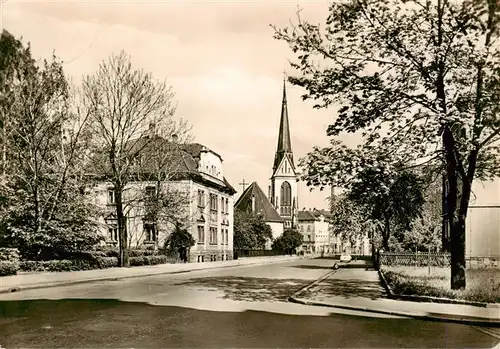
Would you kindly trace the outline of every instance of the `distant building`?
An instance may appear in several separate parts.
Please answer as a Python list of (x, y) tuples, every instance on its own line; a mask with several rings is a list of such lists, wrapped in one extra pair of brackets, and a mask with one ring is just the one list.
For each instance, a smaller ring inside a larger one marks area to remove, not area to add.
[[(233, 196), (236, 192), (224, 176), (221, 156), (201, 144), (194, 143), (179, 146), (171, 160), (176, 164), (176, 171), (169, 180), (162, 183), (163, 187), (174, 188), (186, 194), (188, 198), (183, 208), (188, 218), (183, 224), (195, 239), (196, 243), (189, 252), (189, 261), (197, 262), (233, 259)], [(156, 223), (149, 219), (148, 206), (143, 203), (144, 200), (134, 200), (156, 190), (155, 182), (140, 180), (133, 180), (128, 183), (125, 192), (126, 198), (134, 198), (126, 211), (126, 224), (130, 247), (153, 245), (160, 248), (173, 229), (174, 223), (169, 228), (159, 229)], [(102, 233), (106, 238), (106, 245), (118, 245), (118, 232), (115, 211), (115, 193), (112, 183), (101, 177), (93, 190), (96, 202), (106, 213), (101, 217)], [(137, 173), (148, 171), (148, 145), (135, 165)], [(146, 137), (142, 141), (149, 145), (167, 141), (158, 136)]]
[[(262, 217), (265, 222), (269, 224), (272, 230), (273, 240), (283, 234), (285, 221), (278, 213), (269, 201), (264, 193), (257, 183), (253, 182), (241, 195), (235, 203), (234, 212), (238, 211), (251, 212)], [(272, 241), (268, 241), (266, 245), (266, 249), (271, 249)]]
[(302, 234), (303, 238), (302, 250), (306, 253), (330, 253), (329, 221), (322, 213), (318, 211), (303, 210), (298, 212), (298, 231)]
[(283, 90), (283, 95), (280, 122), (278, 137), (277, 148), (272, 169), (271, 182), (268, 195), (270, 202), (285, 222), (285, 228), (296, 228), (298, 223), (297, 215), (298, 209), (298, 183), (299, 179), (295, 168), (293, 156), (287, 106), (286, 90), (286, 86), (284, 81)]

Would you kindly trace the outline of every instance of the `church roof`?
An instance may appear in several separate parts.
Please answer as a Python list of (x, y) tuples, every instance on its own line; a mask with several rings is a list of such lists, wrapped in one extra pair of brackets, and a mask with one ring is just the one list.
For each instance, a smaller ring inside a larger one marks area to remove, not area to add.
[(262, 190), (255, 181), (241, 194), (241, 195), (234, 205), (236, 211), (237, 210), (251, 212), (252, 210), (252, 197), (256, 198), (255, 199), (255, 212), (263, 217), (264, 221), (269, 222), (284, 222), (284, 219), (280, 216), (276, 210), (272, 205)]
[(315, 221), (319, 220), (314, 214), (313, 212), (307, 210), (303, 210), (298, 212), (298, 220), (301, 221)]
[(283, 93), (281, 114), (279, 130), (277, 148), (273, 168), (273, 173), (280, 164), (284, 156), (288, 154), (292, 166), (294, 166), (293, 160), (293, 156), (291, 143), (291, 139), (287, 106), (286, 88), (285, 81), (283, 83)]

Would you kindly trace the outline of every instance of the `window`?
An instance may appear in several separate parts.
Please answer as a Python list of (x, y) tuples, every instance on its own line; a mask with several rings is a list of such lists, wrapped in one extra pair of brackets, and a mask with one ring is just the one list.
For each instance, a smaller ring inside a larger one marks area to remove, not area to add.
[(146, 188), (146, 198), (149, 199), (153, 199), (155, 197), (156, 193), (156, 188), (153, 186), (149, 186), (147, 187)]
[(221, 207), (222, 213), (227, 213), (225, 205), (225, 200), (222, 196), (221, 199)]
[(228, 229), (226, 229), (225, 234), (225, 244), (228, 245)]
[(291, 185), (287, 182), (283, 182), (281, 186), (281, 205), (284, 206), (291, 206)]
[(210, 227), (210, 241), (209, 239), (210, 244), (217, 244), (217, 228), (213, 227)]
[(198, 228), (198, 243), (204, 243), (205, 241), (205, 227), (203, 225), (199, 225)]
[(304, 226), (302, 225), (300, 225), (299, 228), (301, 232), (304, 231)]
[(111, 188), (109, 188), (108, 191), (108, 198), (107, 203), (111, 205), (117, 204), (116, 203), (115, 190)]
[(108, 225), (108, 240), (113, 241), (118, 241), (118, 230), (117, 225), (113, 224), (112, 225)]
[(154, 223), (144, 223), (143, 229), (145, 234), (145, 241), (157, 241), (156, 228)]
[(225, 212), (228, 213), (229, 213), (229, 211), (228, 198), (225, 199), (226, 208)]
[(309, 225), (307, 225), (307, 232), (310, 232), (311, 230), (311, 226)]
[(198, 190), (198, 207), (204, 207), (205, 205), (205, 198), (204, 191), (202, 190)]
[(210, 207), (211, 211), (217, 211), (218, 209), (218, 204), (217, 195), (215, 194), (210, 194)]
[(225, 242), (225, 230), (223, 227), (221, 230), (221, 244), (224, 244)]

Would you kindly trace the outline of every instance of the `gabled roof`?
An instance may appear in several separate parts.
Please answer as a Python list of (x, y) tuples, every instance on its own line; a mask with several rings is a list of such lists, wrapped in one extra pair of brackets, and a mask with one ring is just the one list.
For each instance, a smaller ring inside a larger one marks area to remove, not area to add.
[[(137, 159), (138, 163), (131, 168), (130, 175), (138, 180), (146, 178), (156, 170), (154, 161), (159, 158), (157, 153), (168, 154), (168, 158), (163, 158), (162, 162), (163, 166), (168, 166), (169, 180), (190, 179), (198, 183), (214, 188), (232, 195), (237, 192), (229, 183), (225, 177), (219, 179), (199, 171), (199, 165), (201, 151), (209, 151), (220, 157), (219, 155), (199, 143), (183, 144), (175, 144), (161, 137), (156, 136), (144, 136), (137, 140), (131, 141), (130, 146), (125, 147), (130, 151), (126, 153), (135, 154), (134, 159), (129, 159), (131, 162)], [(103, 149), (94, 159), (91, 170), (91, 176), (106, 178), (106, 174), (110, 173), (110, 165), (106, 158), (107, 154)]]
[(250, 212), (252, 211), (252, 197), (256, 198), (255, 199), (255, 213), (262, 215), (264, 221), (269, 222), (284, 222), (285, 220), (280, 216), (276, 210), (272, 205), (262, 190), (255, 181), (253, 182), (241, 195), (234, 205), (235, 210)]
[(307, 210), (305, 211), (299, 211), (298, 214), (298, 220), (301, 221), (317, 221), (318, 219), (313, 213), (313, 212)]

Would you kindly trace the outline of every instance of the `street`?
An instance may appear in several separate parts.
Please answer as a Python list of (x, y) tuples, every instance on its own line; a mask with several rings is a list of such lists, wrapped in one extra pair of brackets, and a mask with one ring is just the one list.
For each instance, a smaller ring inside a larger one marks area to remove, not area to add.
[(0, 347), (142, 347), (146, 348), (175, 347), (342, 347), (382, 347), (386, 348), (403, 347), (447, 347), (490, 348), (498, 345), (499, 340), (470, 326), (449, 323), (422, 321), (407, 318), (288, 303), (288, 296), (328, 272), (333, 264), (331, 260), (294, 260), (294, 262), (196, 271), (188, 273), (172, 274), (25, 291), (0, 295)]

